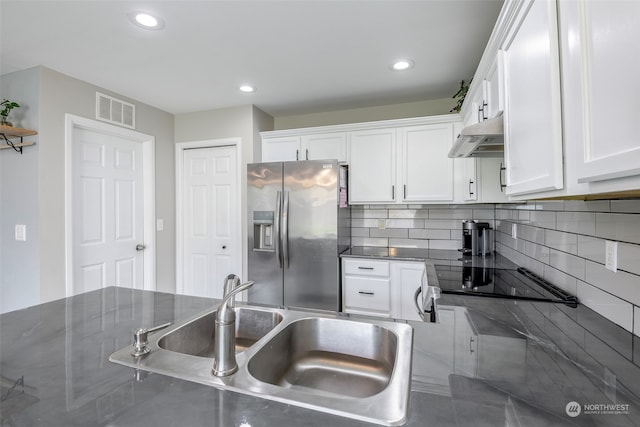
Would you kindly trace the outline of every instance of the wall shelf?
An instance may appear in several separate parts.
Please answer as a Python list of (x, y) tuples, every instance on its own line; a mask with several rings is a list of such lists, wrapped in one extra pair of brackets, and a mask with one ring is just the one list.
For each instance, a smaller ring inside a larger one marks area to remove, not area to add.
[[(22, 153), (22, 147), (34, 145), (36, 142), (24, 142), (23, 138), (27, 136), (33, 136), (38, 135), (36, 131), (20, 128), (3, 125), (0, 125), (0, 138), (4, 140), (7, 145), (0, 146), (0, 150), (4, 149), (13, 148), (17, 152)], [(18, 137), (20, 142), (13, 142), (12, 139), (17, 139)]]

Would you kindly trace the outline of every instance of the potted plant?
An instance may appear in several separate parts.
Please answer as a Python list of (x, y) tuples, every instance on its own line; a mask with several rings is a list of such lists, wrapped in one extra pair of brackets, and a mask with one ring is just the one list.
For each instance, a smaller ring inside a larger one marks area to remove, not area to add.
[(2, 108), (0, 111), (0, 124), (7, 126), (12, 126), (12, 123), (7, 120), (8, 115), (10, 114), (11, 110), (15, 108), (19, 108), (20, 106), (19, 104), (13, 101), (7, 100), (9, 99), (4, 99), (0, 104)]

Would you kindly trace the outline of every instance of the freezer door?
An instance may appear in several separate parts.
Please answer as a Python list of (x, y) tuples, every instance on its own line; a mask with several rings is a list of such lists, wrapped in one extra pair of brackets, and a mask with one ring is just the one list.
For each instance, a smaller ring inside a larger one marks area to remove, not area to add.
[(256, 282), (248, 291), (248, 299), (250, 303), (278, 306), (283, 306), (283, 276), (280, 231), (280, 219), (283, 195), (282, 191), (283, 163), (273, 163), (247, 164), (248, 244), (248, 279)]
[(283, 226), (284, 304), (289, 307), (299, 307), (339, 311), (339, 270), (337, 241), (338, 225), (338, 168), (337, 161), (325, 161), (284, 162)]

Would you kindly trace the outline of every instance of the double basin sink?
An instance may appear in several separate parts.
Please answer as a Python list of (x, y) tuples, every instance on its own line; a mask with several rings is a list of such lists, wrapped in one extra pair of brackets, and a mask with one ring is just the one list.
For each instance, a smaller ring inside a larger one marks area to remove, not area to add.
[(111, 354), (110, 361), (141, 370), (159, 373), (224, 389), (382, 425), (401, 425), (406, 421), (411, 377), (412, 329), (408, 324), (365, 319), (351, 320), (336, 314), (321, 314), (285, 309), (239, 306), (236, 310), (236, 357), (239, 368), (237, 372), (227, 377), (217, 377), (212, 374), (216, 312), (213, 308), (163, 330), (149, 335), (149, 353), (141, 357), (132, 356), (130, 346)]

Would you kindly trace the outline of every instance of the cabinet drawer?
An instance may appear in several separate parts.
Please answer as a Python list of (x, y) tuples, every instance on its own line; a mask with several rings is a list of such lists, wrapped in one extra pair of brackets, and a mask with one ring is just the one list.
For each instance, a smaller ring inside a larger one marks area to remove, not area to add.
[(346, 311), (353, 309), (361, 311), (372, 311), (377, 312), (390, 313), (391, 308), (390, 287), (390, 279), (355, 277), (345, 277), (344, 290), (344, 306)]
[(389, 277), (389, 262), (385, 261), (377, 261), (354, 259), (344, 259), (344, 274), (355, 275), (377, 276), (382, 277)]

